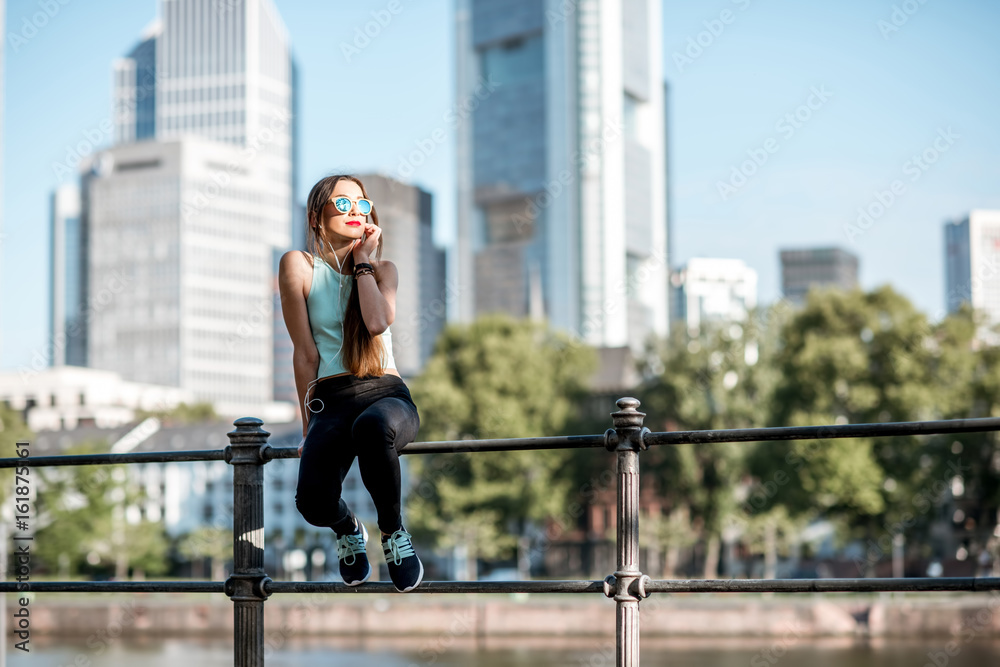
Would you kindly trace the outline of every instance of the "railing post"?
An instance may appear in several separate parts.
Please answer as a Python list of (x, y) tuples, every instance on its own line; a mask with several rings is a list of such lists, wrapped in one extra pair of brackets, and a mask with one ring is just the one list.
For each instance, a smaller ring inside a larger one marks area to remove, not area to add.
[(637, 410), (640, 403), (636, 398), (626, 397), (616, 401), (620, 411), (612, 413), (614, 428), (605, 432), (606, 448), (617, 453), (618, 484), (617, 507), (617, 569), (613, 576), (606, 578), (605, 593), (616, 600), (616, 664), (620, 667), (639, 667), (639, 597), (632, 589), (642, 590), (640, 586), (632, 584), (641, 580), (643, 576), (638, 566), (639, 471), (638, 452), (644, 448), (643, 437), (650, 430), (641, 425), (645, 414)]
[(268, 595), (264, 585), (270, 582), (264, 571), (263, 465), (266, 461), (263, 452), (270, 434), (261, 428), (262, 420), (246, 417), (235, 421), (236, 430), (228, 433), (230, 445), (226, 450), (226, 461), (233, 465), (234, 570), (225, 583), (225, 592), (234, 602), (234, 667), (264, 667), (264, 602)]

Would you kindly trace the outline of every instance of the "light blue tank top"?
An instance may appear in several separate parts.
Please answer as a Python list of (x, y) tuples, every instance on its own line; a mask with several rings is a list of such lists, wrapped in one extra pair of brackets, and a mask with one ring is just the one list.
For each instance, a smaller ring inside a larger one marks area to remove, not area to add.
[[(320, 362), (317, 377), (321, 378), (350, 371), (343, 366), (341, 350), (343, 339), (342, 325), (354, 278), (350, 276), (343, 276), (341, 287), (337, 271), (321, 258), (313, 256), (312, 282), (307, 299), (307, 306), (312, 334), (320, 356)], [(388, 326), (381, 336), (385, 351), (382, 357), (382, 369), (395, 368), (390, 331)]]

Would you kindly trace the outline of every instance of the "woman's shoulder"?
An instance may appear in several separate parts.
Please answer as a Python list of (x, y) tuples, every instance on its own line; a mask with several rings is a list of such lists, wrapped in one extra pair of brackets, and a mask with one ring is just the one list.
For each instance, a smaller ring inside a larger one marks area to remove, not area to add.
[(307, 269), (311, 270), (315, 263), (316, 257), (307, 251), (301, 250), (289, 250), (284, 253), (281, 258), (281, 264), (287, 264), (293, 267), (301, 269)]
[(289, 250), (282, 255), (279, 264), (279, 277), (292, 278), (290, 277), (304, 278), (312, 273), (313, 267), (313, 256), (304, 251), (298, 250)]

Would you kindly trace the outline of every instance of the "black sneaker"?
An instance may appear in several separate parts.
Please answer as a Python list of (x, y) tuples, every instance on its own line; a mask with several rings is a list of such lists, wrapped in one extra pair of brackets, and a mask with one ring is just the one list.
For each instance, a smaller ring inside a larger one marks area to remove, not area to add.
[(381, 541), (390, 577), (396, 589), (400, 592), (407, 592), (414, 589), (421, 583), (424, 572), (422, 563), (416, 555), (413, 549), (410, 534), (401, 528), (388, 537), (382, 536)]
[(337, 543), (340, 574), (345, 584), (349, 586), (357, 586), (366, 582), (372, 574), (372, 569), (366, 551), (367, 532), (363, 524), (356, 520), (358, 528), (354, 534), (338, 536)]

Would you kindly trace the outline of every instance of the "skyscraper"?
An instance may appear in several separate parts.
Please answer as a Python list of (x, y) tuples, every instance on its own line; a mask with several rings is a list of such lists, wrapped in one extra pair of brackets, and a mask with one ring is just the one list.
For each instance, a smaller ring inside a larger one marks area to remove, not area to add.
[(533, 0), (457, 0), (458, 107), (474, 109), (468, 121), (458, 123), (458, 219), (457, 276), (463, 289), (458, 298), (458, 319), (466, 321), (481, 313), (500, 310), (516, 316), (529, 316), (533, 294), (540, 294), (543, 313), (554, 326), (574, 333), (587, 343), (602, 347), (630, 346), (639, 351), (646, 333), (667, 333), (667, 233), (664, 88), (662, 75), (661, 4), (658, 0), (581, 0), (571, 3), (544, 3)]
[(5, 30), (5, 0), (0, 0), (0, 240), (2, 240), (4, 227), (3, 212), (3, 161), (2, 157), (4, 142), (3, 138), (4, 116), (4, 74)]
[(780, 254), (783, 296), (796, 305), (803, 305), (810, 287), (837, 287), (843, 289), (851, 289), (858, 285), (858, 257), (839, 248), (816, 248), (809, 249), (781, 250)]
[(141, 40), (126, 57), (119, 59), (113, 63), (114, 86), (113, 95), (113, 104), (115, 116), (115, 143), (118, 144), (152, 138), (156, 136), (156, 52), (157, 40), (162, 32), (162, 24), (157, 20), (145, 30)]
[(58, 188), (52, 195), (50, 209), (50, 260), (52, 271), (50, 286), (50, 315), (49, 358), (53, 366), (68, 365), (87, 366), (87, 331), (85, 317), (87, 302), (88, 268), (85, 260), (87, 256), (86, 241), (81, 215), (80, 189), (74, 184), (66, 184)]
[(944, 228), (945, 244), (945, 268), (946, 308), (949, 313), (956, 312), (963, 303), (969, 303), (972, 307), (985, 313), (989, 324), (1000, 324), (1000, 211), (988, 210), (973, 210), (963, 220), (946, 223)]
[(116, 280), (127, 286), (94, 308), (88, 339), (88, 365), (119, 371), (126, 380), (181, 386), (224, 413), (262, 411), (274, 392), (274, 266), (276, 254), (290, 247), (293, 210), (295, 77), (286, 31), (270, 0), (161, 0), (159, 17), (128, 56), (114, 63), (116, 146), (96, 158), (83, 184), (83, 228), (88, 237), (89, 290), (92, 301)]

